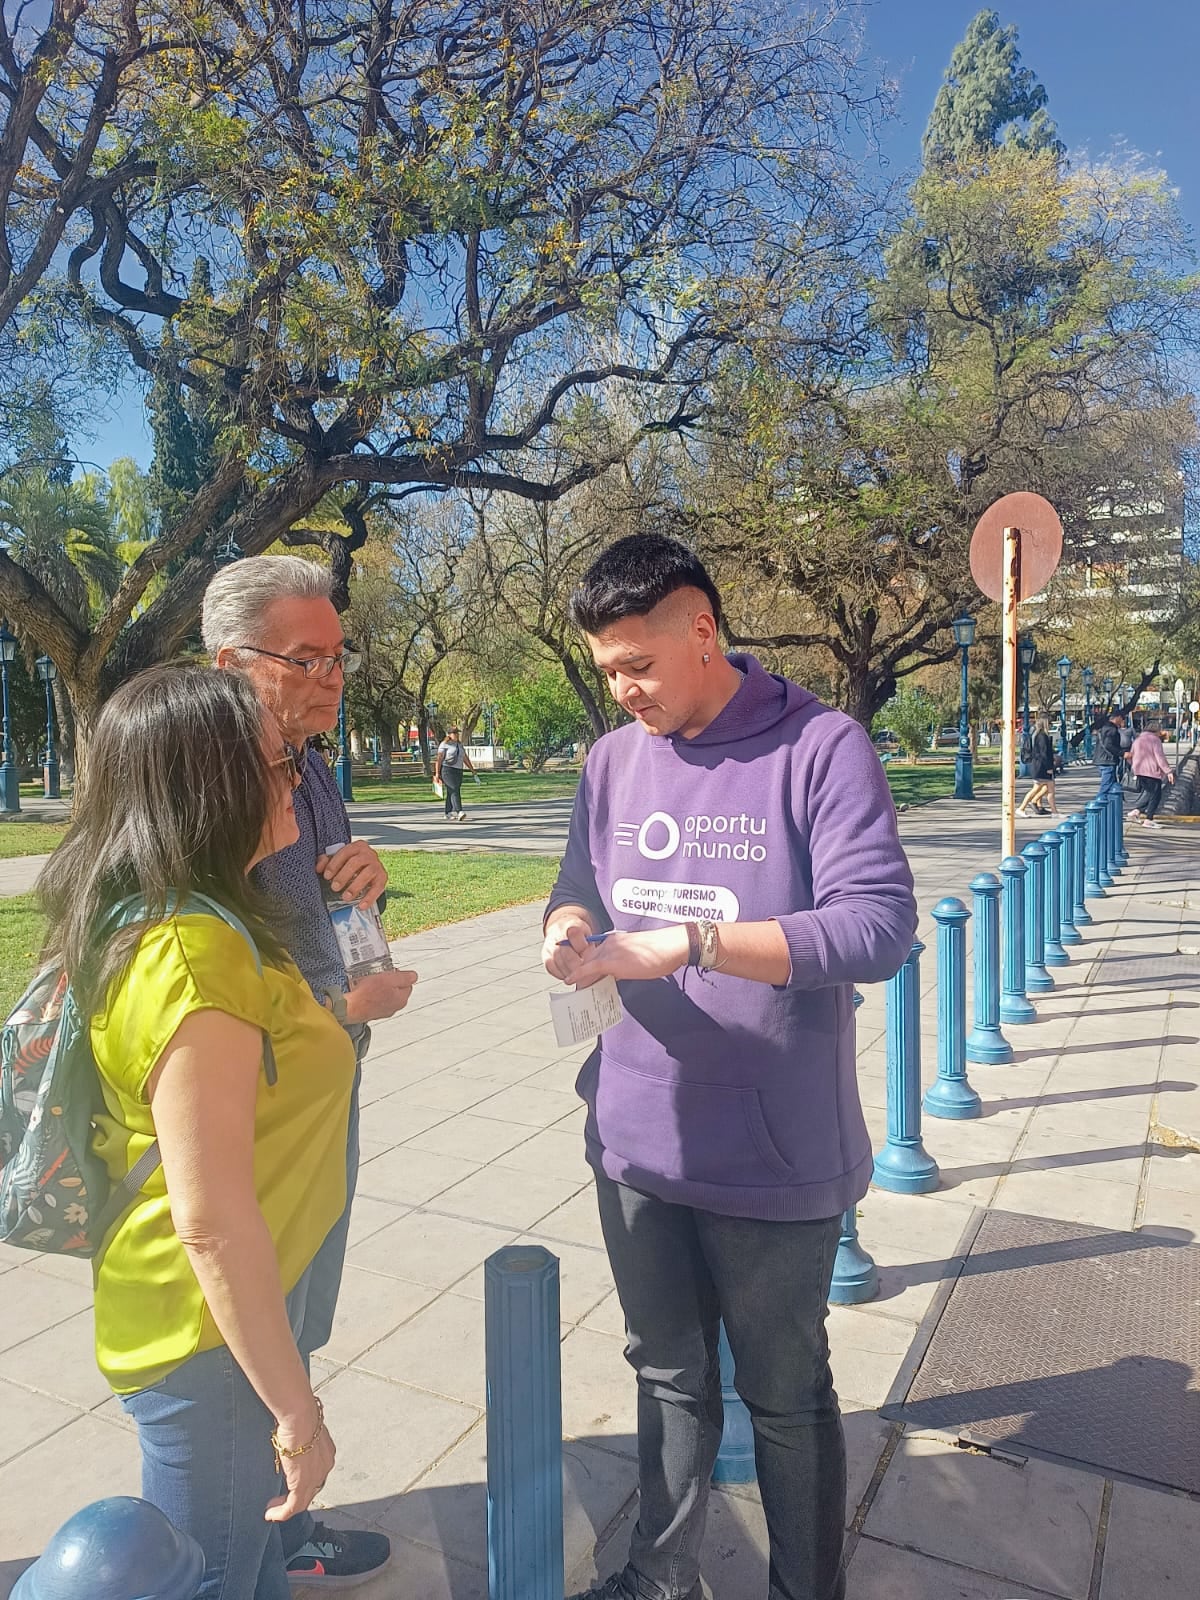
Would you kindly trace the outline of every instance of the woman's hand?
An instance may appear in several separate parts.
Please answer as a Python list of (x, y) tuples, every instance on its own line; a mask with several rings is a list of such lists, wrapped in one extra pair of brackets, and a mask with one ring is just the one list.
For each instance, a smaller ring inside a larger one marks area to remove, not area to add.
[(677, 924), (666, 928), (643, 932), (609, 932), (600, 943), (589, 945), (579, 955), (574, 978), (575, 988), (582, 989), (610, 976), (617, 980), (655, 980), (669, 975), (688, 964), (689, 944), (686, 924)]
[[(280, 1456), (280, 1462), (287, 1493), (270, 1500), (265, 1514), (266, 1521), (283, 1522), (305, 1510), (323, 1487), (335, 1463), (336, 1453), (333, 1441), (322, 1419), (320, 1425), (320, 1434), (312, 1448), (297, 1456)], [(288, 1449), (297, 1449), (311, 1440), (318, 1425), (318, 1413), (314, 1405), (307, 1421), (296, 1426), (280, 1422), (275, 1434), (280, 1444)]]

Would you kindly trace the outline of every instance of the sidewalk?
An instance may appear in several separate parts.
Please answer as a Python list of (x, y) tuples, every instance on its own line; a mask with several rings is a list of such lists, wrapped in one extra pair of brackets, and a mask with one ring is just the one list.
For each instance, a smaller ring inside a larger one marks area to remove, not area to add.
[[(861, 1206), (861, 1239), (881, 1267), (882, 1295), (866, 1307), (833, 1309), (829, 1328), (850, 1448), (850, 1600), (1191, 1600), (1200, 1563), (1200, 1502), (1056, 1464), (963, 1450), (952, 1436), (886, 1422), (877, 1414), (977, 1206), (1194, 1239), (1200, 1232), (1200, 1155), (1184, 1146), (1200, 1132), (1195, 970), (1175, 954), (1199, 943), (1200, 839), (1129, 829), (1130, 864), (1106, 899), (1088, 903), (1096, 920), (1031, 1027), (1008, 1029), (1016, 1063), (969, 1070), (987, 1105), (978, 1122), (925, 1122), (925, 1144), (941, 1166), (942, 1187), (925, 1198), (871, 1192)], [(409, 1011), (380, 1028), (364, 1076), (363, 1167), (337, 1331), (317, 1367), (339, 1460), (329, 1493), (338, 1517), (384, 1528), (396, 1547), (389, 1573), (357, 1591), (366, 1600), (480, 1600), (487, 1594), (484, 1491), (482, 1260), (503, 1243), (537, 1239), (561, 1259), (568, 1589), (621, 1563), (634, 1509), (635, 1390), (594, 1209), (573, 1081), (584, 1052), (555, 1050), (537, 957), (540, 907), (522, 907), (418, 935), (394, 947), (422, 979)], [(0, 1251), (0, 1595), (70, 1511), (101, 1494), (138, 1491), (137, 1444), (90, 1359), (90, 1273), (84, 1265)], [(935, 1072), (932, 904), (998, 862), (994, 797), (971, 806), (947, 800), (906, 814), (901, 826), (918, 881), (926, 956), (922, 975), (925, 1079)], [(763, 1518), (754, 1492), (713, 1494), (704, 1579), (717, 1600), (760, 1600), (766, 1593)], [(884, 1134), (883, 989), (870, 988), (859, 1014), (860, 1085), (876, 1145)], [(1092, 790), (1088, 772), (1061, 785), (1073, 808)]]

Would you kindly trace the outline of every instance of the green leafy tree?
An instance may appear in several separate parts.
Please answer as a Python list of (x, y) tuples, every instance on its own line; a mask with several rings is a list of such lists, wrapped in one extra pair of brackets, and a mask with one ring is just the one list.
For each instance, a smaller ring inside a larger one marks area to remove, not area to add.
[(1002, 26), (996, 12), (985, 9), (976, 14), (952, 56), (923, 137), (923, 154), (928, 164), (969, 159), (999, 144), (1061, 156), (1065, 151), (1047, 111), (1047, 92), (1029, 68), (1021, 66), (1016, 25)]
[(560, 753), (586, 734), (589, 724), (583, 706), (559, 669), (548, 668), (534, 678), (513, 684), (498, 704), (498, 728), (502, 741), (516, 759), (528, 763), (532, 771), (540, 771), (550, 757)]
[(942, 719), (942, 708), (923, 688), (916, 687), (901, 690), (893, 696), (879, 714), (880, 725), (893, 731), (907, 755), (911, 764), (915, 764), (920, 754), (928, 749), (932, 730), (936, 729)]

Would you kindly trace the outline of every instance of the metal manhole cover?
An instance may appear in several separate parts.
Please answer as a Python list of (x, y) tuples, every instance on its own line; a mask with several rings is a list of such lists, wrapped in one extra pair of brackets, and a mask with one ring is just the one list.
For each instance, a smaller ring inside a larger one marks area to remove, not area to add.
[(884, 1407), (884, 1415), (914, 1426), (950, 1431), (977, 1442), (1023, 1446), (1096, 1469), (1200, 1494), (1200, 1248), (1144, 1233), (1125, 1233), (990, 1211), (984, 1219), (903, 1401)]
[(1101, 959), (1093, 968), (1088, 981), (1090, 985), (1131, 985), (1136, 983), (1175, 988), (1192, 986), (1200, 982), (1200, 958), (1183, 953), (1151, 956), (1133, 956), (1110, 953)]

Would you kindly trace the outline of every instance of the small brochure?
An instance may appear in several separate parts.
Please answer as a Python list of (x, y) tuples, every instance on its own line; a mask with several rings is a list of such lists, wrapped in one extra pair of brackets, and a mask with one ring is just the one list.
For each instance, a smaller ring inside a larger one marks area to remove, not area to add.
[(589, 1042), (622, 1020), (624, 1011), (615, 980), (609, 975), (586, 989), (550, 993), (550, 1007), (557, 1043), (562, 1049)]

